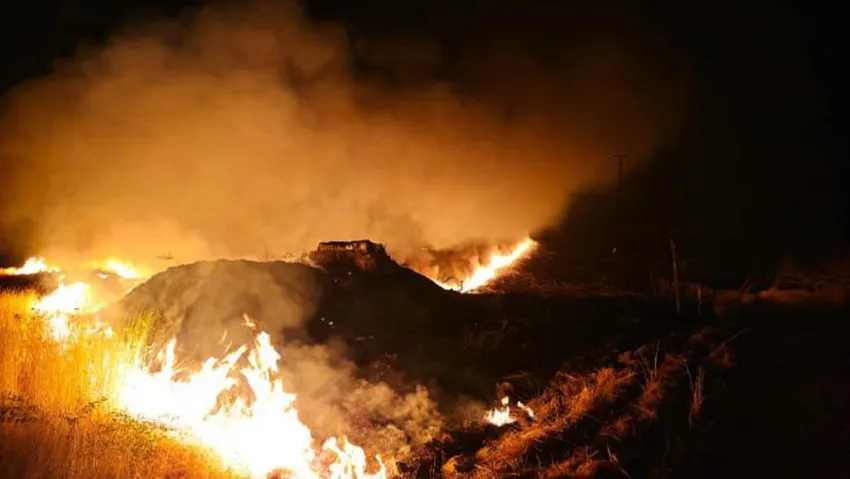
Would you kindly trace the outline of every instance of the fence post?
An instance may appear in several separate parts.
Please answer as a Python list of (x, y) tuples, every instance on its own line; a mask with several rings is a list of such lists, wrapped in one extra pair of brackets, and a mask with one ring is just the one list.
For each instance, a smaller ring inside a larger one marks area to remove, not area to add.
[(670, 244), (672, 260), (673, 277), (674, 281), (674, 290), (676, 309), (677, 314), (681, 314), (681, 299), (680, 295), (681, 291), (679, 281), (678, 270), (676, 248), (675, 243), (671, 237), (669, 241)]

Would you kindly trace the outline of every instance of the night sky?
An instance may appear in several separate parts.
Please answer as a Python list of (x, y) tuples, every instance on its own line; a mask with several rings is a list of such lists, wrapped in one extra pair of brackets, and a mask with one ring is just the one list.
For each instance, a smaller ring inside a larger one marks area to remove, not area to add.
[[(419, 35), (436, 41), (442, 48), (441, 63), (425, 74), (458, 84), (472, 95), (482, 89), (493, 95), (504, 94), (496, 77), (489, 86), (466, 67), (480, 45), (509, 40), (537, 53), (538, 64), (557, 73), (557, 53), (586, 35), (603, 34), (615, 39), (630, 29), (663, 39), (685, 59), (693, 85), (693, 106), (677, 138), (629, 176), (627, 189), (634, 229), (660, 229), (710, 237), (770, 243), (775, 248), (815, 249), (844, 244), (847, 231), (847, 152), (839, 127), (838, 96), (843, 58), (837, 12), (802, 3), (773, 2), (768, 6), (735, 2), (649, 2), (638, 8), (633, 2), (483, 1), (315, 0), (306, 4), (308, 14), (316, 20), (343, 23), (353, 45), (402, 33)], [(2, 74), (0, 88), (3, 93), (26, 79), (50, 73), (54, 60), (72, 55), (78, 44), (103, 42), (115, 28), (178, 13), (201, 3), (132, 0), (125, 2), (24, 2), (2, 18)], [(380, 75), (392, 89), (412, 80), (363, 58), (354, 58), (353, 70)], [(501, 67), (510, 70), (509, 56)]]

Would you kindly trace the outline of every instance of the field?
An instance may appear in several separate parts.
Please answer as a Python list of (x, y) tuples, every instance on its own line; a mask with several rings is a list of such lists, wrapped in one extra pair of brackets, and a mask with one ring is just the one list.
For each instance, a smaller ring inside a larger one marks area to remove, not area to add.
[[(461, 295), (436, 289), (403, 272), (347, 275), (347, 285), (331, 281), (309, 323), (299, 325), (318, 345), (333, 339), (346, 344), (345, 355), (356, 377), (336, 376), (340, 388), (371, 381), (402, 391), (423, 383), (445, 418), (440, 433), (422, 443), (409, 442), (405, 456), (387, 457), (391, 474), (403, 477), (627, 477), (631, 478), (722, 477), (840, 477), (846, 469), (847, 422), (850, 393), (844, 382), (850, 362), (832, 328), (843, 318), (843, 309), (737, 294), (732, 306), (685, 304), (679, 315), (669, 300), (624, 295), (599, 297), (538, 296), (530, 293)], [(34, 292), (8, 292), (0, 295), (0, 452), (2, 477), (146, 477), (151, 478), (232, 477), (217, 455), (174, 438), (166, 429), (125, 416), (114, 400), (121, 365), (135, 361), (162, 328), (182, 327), (146, 315), (123, 323), (111, 337), (95, 335), (67, 345), (51, 339), (45, 320), (31, 312)], [(192, 320), (193, 310), (218, 325), (203, 304), (236, 275), (253, 287), (225, 298), (233, 313), (254, 308), (262, 320), (264, 308), (256, 303), (259, 287), (249, 270), (286, 282), (292, 266), (270, 263), (217, 262), (213, 266), (183, 266), (138, 288), (124, 300), (146, 307), (185, 301), (175, 316)], [(482, 421), (480, 416), (453, 417), (462, 401), (471, 401), (501, 415), (501, 421)], [(190, 300), (180, 284), (190, 287), (199, 270), (204, 270), (207, 291)], [(386, 427), (403, 416), (384, 414), (377, 422), (361, 421), (363, 428)], [(378, 447), (368, 432), (359, 436), (367, 452)], [(268, 304), (281, 305), (260, 294)]]

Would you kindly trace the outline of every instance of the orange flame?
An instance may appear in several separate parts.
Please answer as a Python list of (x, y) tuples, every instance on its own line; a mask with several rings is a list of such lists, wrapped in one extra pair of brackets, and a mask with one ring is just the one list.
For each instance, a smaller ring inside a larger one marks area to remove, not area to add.
[(19, 268), (9, 267), (11, 268), (0, 268), (0, 276), (32, 275), (41, 273), (56, 272), (59, 270), (58, 269), (47, 264), (44, 258), (38, 257), (31, 257)]
[[(518, 418), (512, 414), (512, 409), (510, 405), (510, 398), (506, 396), (500, 400), (501, 406), (487, 412), (484, 417), (485, 422), (499, 427), (516, 422)], [(530, 420), (534, 418), (534, 411), (528, 406), (521, 402), (517, 402), (516, 406), (524, 412)]]
[(511, 416), (511, 412), (509, 402), (510, 400), (507, 396), (502, 398), (501, 402), (502, 406), (487, 412), (484, 418), (485, 422), (498, 426), (501, 426), (515, 422), (515, 418)]
[(148, 275), (143, 273), (137, 267), (126, 261), (115, 258), (109, 258), (102, 261), (93, 262), (89, 264), (90, 268), (101, 272), (114, 275), (124, 279), (142, 279)]
[(515, 246), (508, 254), (500, 254), (494, 255), (486, 265), (480, 265), (465, 279), (458, 284), (436, 281), (434, 282), (445, 289), (467, 293), (475, 291), (486, 285), (499, 276), (508, 268), (512, 266), (518, 261), (522, 259), (533, 250), (536, 244), (532, 239), (527, 238)]
[[(274, 472), (283, 471), (296, 477), (315, 478), (328, 476), (335, 478), (386, 478), (386, 469), (380, 457), (375, 457), (380, 470), (372, 475), (366, 472), (366, 456), (362, 449), (342, 439), (342, 447), (336, 438), (328, 439), (321, 448), (336, 454), (336, 461), (325, 468), (316, 463), (317, 453), (310, 429), (300, 421), (295, 404), (296, 396), (285, 391), (278, 375), (279, 353), (275, 350), (267, 333), (260, 331), (250, 352), (243, 346), (220, 360), (209, 358), (199, 371), (184, 379), (177, 379), (174, 364), (175, 340), (169, 343), (164, 353), (163, 366), (159, 372), (151, 372), (149, 368), (133, 365), (127, 369), (125, 384), (119, 398), (120, 408), (137, 417), (162, 423), (175, 429), (188, 440), (213, 450), (233, 469), (250, 477), (263, 478)], [(232, 390), (236, 383), (233, 373), (237, 363), (244, 356), (249, 365), (238, 370), (250, 388), (253, 398), (250, 403), (240, 396), (232, 402), (218, 407), (220, 395)], [(254, 322), (246, 316), (246, 322)]]
[[(45, 316), (49, 326), (51, 334), (55, 340), (66, 340), (73, 332), (70, 325), (70, 316), (95, 313), (101, 306), (96, 302), (90, 286), (86, 283), (77, 282), (69, 285), (60, 284), (58, 288), (48, 295), (37, 301), (32, 308), (36, 313)], [(99, 323), (89, 324), (88, 333), (101, 329), (107, 334), (111, 334), (111, 329)]]

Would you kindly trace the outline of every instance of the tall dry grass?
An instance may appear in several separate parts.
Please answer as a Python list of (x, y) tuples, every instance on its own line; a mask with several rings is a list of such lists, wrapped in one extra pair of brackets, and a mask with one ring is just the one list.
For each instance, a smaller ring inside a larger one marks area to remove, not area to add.
[(179, 442), (157, 427), (141, 423), (121, 414), (114, 400), (124, 367), (135, 362), (141, 356), (151, 319), (142, 315), (129, 322), (128, 326), (109, 337), (102, 335), (82, 336), (72, 341), (58, 342), (52, 338), (46, 321), (31, 311), (37, 297), (34, 292), (0, 293), (0, 477), (17, 478), (159, 478), (228, 477), (214, 458), (205, 452)]

